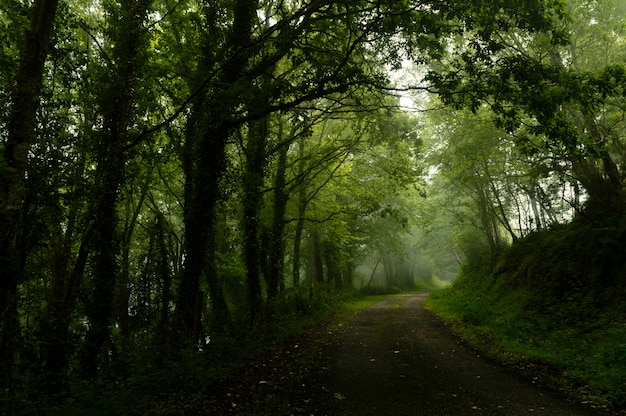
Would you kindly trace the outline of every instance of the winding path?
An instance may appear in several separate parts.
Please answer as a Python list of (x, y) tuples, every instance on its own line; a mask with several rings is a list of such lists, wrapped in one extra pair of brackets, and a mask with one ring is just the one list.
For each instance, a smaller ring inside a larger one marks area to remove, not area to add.
[(503, 368), (482, 358), (465, 346), (423, 310), (423, 302), (427, 292), (395, 296), (383, 301), (357, 315), (327, 346), (331, 350), (325, 353), (327, 364), (316, 380), (325, 386), (318, 399), (319, 409), (316, 415), (338, 416), (342, 415), (411, 416), (500, 415), (504, 416), (533, 415), (567, 416), (574, 415), (594, 415), (590, 410), (569, 403), (557, 395), (541, 388)]

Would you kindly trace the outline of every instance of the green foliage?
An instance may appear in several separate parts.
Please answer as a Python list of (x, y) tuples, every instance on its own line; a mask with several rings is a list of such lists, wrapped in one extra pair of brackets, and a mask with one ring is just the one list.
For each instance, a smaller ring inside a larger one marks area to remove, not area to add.
[(0, 175), (4, 176), (13, 171), (14, 171), (14, 169), (8, 166), (5, 161), (3, 152), (4, 148), (3, 146), (0, 146)]
[(560, 161), (545, 164), (545, 168), (557, 175), (570, 170), (574, 179), (579, 181), (588, 194), (587, 215), (592, 216), (603, 216), (607, 211), (624, 210), (624, 197), (621, 191), (621, 172), (625, 128), (621, 109), (625, 82), (623, 44), (624, 34), (623, 15), (611, 0), (590, 3), (577, 1), (561, 2), (568, 19), (561, 20), (562, 29), (569, 32), (568, 42), (562, 42), (559, 36), (534, 33), (525, 38), (514, 29), (505, 33), (495, 48), (481, 41), (472, 42), (463, 37), (457, 44), (458, 54), (436, 65), (428, 77), (434, 85), (445, 103), (480, 114), (485, 106), (489, 108), (496, 125), (510, 135), (517, 149), (534, 159)]
[[(241, 327), (237, 337), (214, 337), (199, 351), (182, 351), (176, 359), (170, 359), (150, 349), (139, 348), (127, 355), (120, 367), (120, 372), (111, 374), (111, 379), (88, 383), (78, 380), (73, 382), (70, 389), (57, 401), (38, 401), (25, 395), (14, 397), (10, 402), (8, 397), (0, 396), (0, 404), (11, 404), (11, 415), (20, 416), (43, 414), (76, 416), (88, 414), (100, 416), (111, 415), (172, 415), (187, 411), (196, 411), (213, 399), (210, 392), (244, 366), (249, 366), (257, 358), (275, 348), (278, 344), (335, 314), (338, 324), (348, 319), (361, 309), (379, 301), (380, 297), (366, 298), (353, 291), (335, 291), (329, 287), (315, 292), (313, 298), (299, 297), (300, 308), (294, 308), (296, 293), (289, 291), (273, 305), (267, 305), (266, 314), (271, 314), (272, 319), (267, 319), (252, 329)], [(273, 404), (269, 399), (268, 408)]]
[[(624, 259), (623, 252), (623, 226), (606, 228), (580, 223), (573, 224), (534, 234), (517, 242), (501, 255), (492, 273), (479, 273), (467, 269), (454, 287), (433, 293), (428, 301), (429, 308), (453, 322), (454, 328), (480, 349), (534, 376), (551, 377), (548, 381), (602, 407), (623, 408), (626, 404), (624, 361), (624, 337), (626, 333), (626, 311), (622, 306), (625, 300), (622, 292)], [(541, 375), (533, 373), (533, 368), (540, 368)]]

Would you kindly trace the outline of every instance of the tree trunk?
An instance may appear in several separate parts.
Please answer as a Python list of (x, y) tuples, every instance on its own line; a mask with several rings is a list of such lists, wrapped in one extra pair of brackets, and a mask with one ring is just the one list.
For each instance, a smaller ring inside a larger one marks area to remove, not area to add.
[(98, 371), (98, 359), (105, 342), (109, 336), (114, 303), (114, 292), (119, 270), (116, 263), (116, 259), (118, 254), (116, 230), (117, 218), (116, 208), (117, 200), (117, 192), (123, 179), (122, 173), (124, 168), (123, 156), (119, 148), (112, 150), (111, 145), (120, 141), (114, 132), (109, 138), (108, 144), (104, 144), (101, 150), (98, 164), (96, 186), (94, 217), (94, 265), (92, 279), (93, 289), (86, 306), (86, 311), (89, 321), (89, 327), (83, 347), (82, 362), (83, 375), (89, 379), (96, 378)]
[[(78, 216), (81, 202), (77, 195), (72, 200), (66, 222), (67, 226), (64, 233), (59, 220), (54, 246), (54, 257), (52, 263), (52, 287), (51, 294), (47, 301), (48, 309), (48, 319), (42, 323), (41, 334), (41, 358), (43, 366), (46, 388), (49, 394), (53, 396), (62, 391), (68, 359), (69, 339), (69, 328), (71, 320), (71, 315), (79, 295), (79, 290), (86, 265), (91, 237), (89, 230), (85, 230), (79, 247), (73, 268), (70, 272), (70, 263), (72, 255), (72, 246), (75, 236)], [(78, 185), (84, 171), (86, 155), (83, 151), (75, 177)], [(79, 193), (74, 189), (75, 195)]]
[(173, 257), (170, 252), (170, 246), (166, 237), (165, 224), (165, 218), (159, 211), (156, 222), (157, 242), (160, 255), (158, 261), (158, 275), (161, 285), (160, 301), (158, 322), (156, 328), (155, 340), (165, 342), (167, 338), (163, 335), (167, 332), (170, 317), (169, 313), (170, 293), (171, 289), (172, 275), (170, 267), (170, 259)]
[[(266, 157), (266, 143), (268, 135), (267, 119), (264, 119), (250, 123), (246, 152), (246, 163), (243, 181), (243, 238), (244, 260), (246, 267), (246, 275), (248, 286), (250, 323), (254, 323), (256, 316), (260, 309), (262, 301), (260, 274), (260, 252), (258, 231), (259, 227), (259, 217), (262, 199), (262, 188), (264, 180)], [(269, 286), (274, 286), (273, 280)]]
[(348, 253), (349, 256), (345, 263), (343, 267), (343, 283), (347, 288), (352, 289), (354, 285), (353, 279), (354, 273), (354, 260), (352, 256), (352, 253)]
[[(233, 25), (229, 36), (226, 54), (231, 56), (221, 73), (214, 89), (204, 88), (195, 101), (187, 124), (187, 139), (184, 150), (185, 190), (184, 222), (185, 228), (185, 261), (181, 275), (175, 322), (181, 339), (192, 345), (197, 345), (202, 325), (200, 277), (204, 272), (208, 282), (215, 324), (219, 327), (230, 326), (226, 321), (230, 321), (227, 307), (216, 272), (215, 257), (215, 211), (220, 196), (220, 180), (225, 169), (225, 148), (231, 132), (228, 122), (232, 109), (241, 104), (238, 94), (233, 94), (229, 90), (239, 79), (248, 61), (247, 53), (239, 49), (249, 43), (259, 0), (237, 0), (234, 7)], [(203, 80), (213, 69), (213, 58), (217, 47), (209, 41), (213, 36), (209, 26), (202, 58), (199, 66), (198, 79)], [(217, 10), (209, 4), (206, 11), (209, 24), (214, 23)]]
[[(294, 239), (293, 260), (292, 274), (293, 284), (296, 292), (296, 296), (299, 296), (300, 280), (301, 243), (304, 226), (304, 216), (306, 212), (307, 203), (306, 194), (306, 188), (304, 182), (298, 186), (298, 216), (296, 222)], [(298, 177), (302, 177), (304, 170), (304, 138), (300, 138), (299, 147)]]
[(284, 277), (283, 273), (284, 265), (284, 255), (285, 247), (283, 238), (285, 223), (285, 215), (288, 198), (285, 187), (286, 179), (286, 172), (287, 156), (289, 145), (287, 144), (281, 147), (279, 151), (279, 158), (274, 181), (274, 197), (272, 226), (270, 234), (269, 266), (268, 297), (273, 300), (276, 297), (278, 290), (284, 290)]
[[(117, 284), (116, 297), (116, 311), (117, 321), (119, 325), (121, 338), (121, 349), (124, 353), (129, 350), (131, 341), (132, 331), (130, 323), (129, 308), (130, 296), (131, 292), (129, 287), (130, 283), (131, 264), (130, 260), (131, 246), (134, 231), (148, 191), (148, 184), (146, 181), (141, 187), (141, 192), (135, 207), (132, 207), (132, 197), (127, 199), (126, 215), (122, 245), (121, 268)], [(132, 188), (130, 193), (132, 194)]]
[(366, 288), (370, 288), (373, 281), (376, 275), (376, 272), (378, 267), (381, 263), (383, 259), (383, 256), (381, 255), (380, 254), (377, 258), (376, 262), (371, 272), (370, 277), (366, 286)]
[(482, 227), (489, 244), (491, 259), (495, 259), (497, 255), (500, 251), (503, 245), (499, 227), (500, 222), (495, 212), (492, 204), (483, 185), (479, 183), (475, 188), (475, 200), (480, 216)]
[[(606, 215), (612, 215), (624, 213), (624, 201), (623, 192), (620, 186), (616, 186), (615, 181), (606, 178), (596, 165), (586, 159), (580, 158), (573, 154), (570, 158), (572, 165), (572, 169), (576, 178), (587, 192), (588, 196), (588, 200), (585, 204), (585, 216), (591, 219), (600, 218)], [(613, 163), (606, 161), (610, 165)]]
[(487, 163), (483, 163), (483, 172), (486, 177), (492, 197), (487, 196), (488, 192), (485, 192), (486, 200), (490, 202), (492, 208), (489, 210), (493, 213), (494, 219), (498, 220), (505, 230), (507, 230), (513, 242), (517, 241), (518, 237), (514, 231), (509, 221), (504, 204), (500, 196), (500, 193), (495, 185), (495, 183), (492, 179)]
[(20, 333), (18, 317), (17, 289), (23, 278), (23, 269), (27, 254), (23, 245), (26, 223), (24, 216), (26, 195), (25, 181), (28, 163), (28, 153), (35, 138), (37, 122), (36, 117), (40, 101), (40, 94), (43, 82), (44, 64), (47, 58), (52, 26), (56, 13), (58, 0), (35, 0), (32, 6), (30, 24), (26, 32), (25, 42), (21, 56), (21, 63), (15, 86), (7, 135), (2, 158), (6, 167), (0, 166), (0, 387), (11, 389), (15, 349)]
[(343, 287), (343, 281), (339, 248), (333, 241), (326, 239), (320, 245), (324, 263), (325, 263), (326, 277), (326, 282), (330, 285), (334, 284), (335, 288), (340, 289)]
[(528, 188), (528, 192), (527, 192), (530, 202), (531, 207), (533, 214), (536, 229), (540, 231), (543, 227), (543, 220), (539, 209), (539, 205), (537, 199), (537, 189), (539, 185), (535, 184), (534, 180), (533, 182)]
[(138, 57), (144, 34), (143, 22), (149, 5), (147, 1), (123, 0), (120, 5), (118, 17), (117, 11), (111, 11), (114, 49), (114, 60), (117, 64), (106, 88), (107, 92), (101, 103), (104, 123), (96, 152), (95, 188), (93, 206), (91, 214), (94, 222), (94, 265), (92, 281), (93, 290), (86, 306), (86, 312), (90, 323), (83, 347), (81, 362), (83, 374), (86, 378), (93, 379), (98, 375), (98, 361), (104, 345), (109, 338), (114, 308), (114, 295), (119, 272), (116, 259), (118, 255), (117, 216), (118, 193), (124, 180), (126, 159), (124, 149), (129, 141), (127, 130), (132, 123), (134, 100), (134, 92), (138, 79), (137, 75), (143, 63)]
[(322, 253), (322, 248), (320, 242), (319, 233), (317, 229), (313, 229), (311, 239), (312, 237), (312, 268), (313, 274), (312, 279), (315, 283), (322, 284), (324, 283), (324, 275)]
[[(228, 131), (223, 128), (212, 128), (199, 132), (196, 125), (188, 126), (188, 134), (185, 150), (184, 168), (186, 177), (184, 214), (185, 234), (184, 244), (185, 260), (181, 275), (176, 311), (175, 325), (181, 340), (191, 345), (197, 345), (202, 331), (202, 311), (203, 295), (200, 289), (201, 276), (206, 275), (216, 326), (228, 326), (228, 310), (216, 272), (215, 259), (215, 212), (217, 203), (220, 197), (219, 182), (224, 170), (226, 141), (228, 137)], [(193, 118), (203, 119), (204, 109), (195, 108)], [(192, 123), (200, 121), (194, 119)]]

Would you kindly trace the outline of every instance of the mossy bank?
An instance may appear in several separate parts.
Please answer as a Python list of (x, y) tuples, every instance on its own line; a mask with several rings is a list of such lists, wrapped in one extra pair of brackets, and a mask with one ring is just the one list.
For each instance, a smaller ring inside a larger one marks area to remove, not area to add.
[(466, 266), (456, 284), (450, 288), (433, 292), (427, 301), (427, 307), (447, 321), (455, 331), (476, 348), (506, 364), (517, 368), (536, 380), (563, 391), (576, 400), (587, 402), (596, 408), (612, 414), (626, 414), (626, 296), (624, 290), (626, 283), (626, 228), (622, 220), (617, 227), (577, 221), (571, 224), (534, 233), (514, 243), (500, 255), (483, 266)]

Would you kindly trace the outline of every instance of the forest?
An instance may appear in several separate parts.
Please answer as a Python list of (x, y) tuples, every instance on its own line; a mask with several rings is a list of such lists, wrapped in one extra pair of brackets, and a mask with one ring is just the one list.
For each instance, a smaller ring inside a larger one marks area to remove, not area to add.
[[(377, 293), (449, 286), (460, 276), (452, 291), (479, 294), (523, 288), (538, 314), (554, 298), (586, 299), (588, 308), (608, 308), (623, 319), (626, 259), (626, 3), (622, 0), (479, 0), (471, 2), (429, 0), (0, 0), (0, 329), (0, 410), (1, 415), (69, 402), (92, 386), (125, 385), (144, 373), (187, 363), (245, 342), (326, 309), (333, 300), (354, 292)], [(465, 308), (467, 322), (480, 321), (481, 313)], [(624, 339), (626, 328), (621, 320), (613, 332)]]

